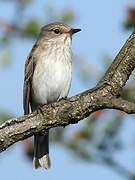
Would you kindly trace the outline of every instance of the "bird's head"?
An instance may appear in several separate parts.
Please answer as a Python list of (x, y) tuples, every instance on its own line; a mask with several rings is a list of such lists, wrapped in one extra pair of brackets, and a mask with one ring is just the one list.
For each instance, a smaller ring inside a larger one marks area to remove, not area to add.
[(64, 42), (64, 44), (67, 40), (70, 41), (71, 41), (73, 34), (77, 33), (78, 32), (82, 30), (80, 29), (74, 29), (67, 25), (63, 23), (57, 22), (53, 23), (52, 23), (45, 26), (41, 28), (41, 31), (40, 36), (44, 37), (45, 40), (54, 41)]

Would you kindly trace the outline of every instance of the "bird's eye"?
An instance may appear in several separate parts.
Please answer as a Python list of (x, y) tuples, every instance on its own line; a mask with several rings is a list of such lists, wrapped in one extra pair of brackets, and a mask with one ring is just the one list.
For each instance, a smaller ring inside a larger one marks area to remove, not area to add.
[(55, 29), (54, 32), (55, 34), (59, 34), (60, 32), (60, 30), (59, 29)]

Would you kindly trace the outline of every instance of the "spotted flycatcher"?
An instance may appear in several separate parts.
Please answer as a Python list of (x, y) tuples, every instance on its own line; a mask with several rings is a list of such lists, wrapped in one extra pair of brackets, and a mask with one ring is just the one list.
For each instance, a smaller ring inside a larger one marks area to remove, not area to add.
[[(41, 31), (38, 38), (29, 55), (25, 65), (25, 74), (24, 83), (23, 98), (24, 114), (28, 114), (31, 107), (31, 111), (37, 110), (40, 106), (58, 101), (63, 98), (67, 97), (71, 83), (72, 63), (71, 43), (73, 34), (80, 31), (80, 29), (74, 29), (62, 23), (55, 23), (49, 24), (41, 28)], [(45, 136), (39, 133), (34, 135), (34, 164), (35, 168), (42, 167), (47, 169), (51, 166), (49, 155), (49, 130)]]

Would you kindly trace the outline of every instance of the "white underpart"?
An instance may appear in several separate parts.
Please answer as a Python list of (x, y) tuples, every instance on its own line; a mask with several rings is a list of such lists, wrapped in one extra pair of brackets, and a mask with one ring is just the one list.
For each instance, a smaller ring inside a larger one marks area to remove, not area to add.
[(70, 50), (71, 43), (71, 39), (69, 36), (63, 35), (61, 38), (47, 43), (49, 44), (47, 45), (46, 46), (44, 52), (41, 53), (36, 65), (34, 72), (32, 83), (32, 98), (37, 105), (45, 104), (53, 102), (65, 97), (68, 95), (69, 90), (71, 82), (71, 48)]

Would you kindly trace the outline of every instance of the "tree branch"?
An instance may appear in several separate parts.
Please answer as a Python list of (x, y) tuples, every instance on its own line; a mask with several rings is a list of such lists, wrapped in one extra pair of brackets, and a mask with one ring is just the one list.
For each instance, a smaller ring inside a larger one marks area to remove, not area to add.
[(122, 88), (125, 84), (129, 77), (135, 67), (135, 32), (129, 37), (129, 38), (107, 71), (104, 76), (99, 82), (95, 88), (86, 91), (73, 97), (69, 98), (66, 100), (62, 100), (53, 104), (45, 105), (39, 110), (28, 115), (17, 118), (12, 119), (8, 121), (0, 126), (0, 152), (4, 151), (10, 146), (16, 142), (24, 139), (31, 136), (35, 133), (41, 132), (45, 134), (47, 129), (59, 126), (63, 126), (64, 127), (70, 124), (76, 123), (82, 119), (89, 116), (91, 113), (102, 109), (109, 108), (121, 110), (127, 113), (135, 113), (135, 104), (122, 99), (122, 98), (118, 97)]
[(116, 98), (118, 97), (113, 97), (109, 99), (108, 97), (105, 102), (105, 98), (104, 101), (104, 107), (106, 107), (108, 109), (114, 109), (124, 111), (126, 113), (131, 114), (135, 114), (135, 103), (131, 102), (128, 101), (121, 98), (122, 97)]

